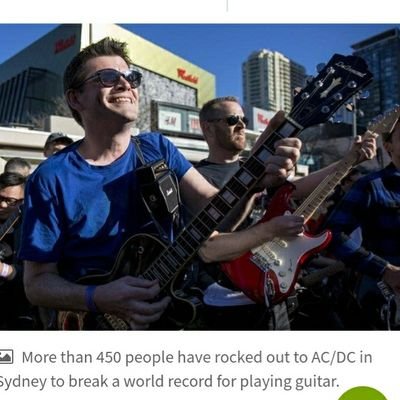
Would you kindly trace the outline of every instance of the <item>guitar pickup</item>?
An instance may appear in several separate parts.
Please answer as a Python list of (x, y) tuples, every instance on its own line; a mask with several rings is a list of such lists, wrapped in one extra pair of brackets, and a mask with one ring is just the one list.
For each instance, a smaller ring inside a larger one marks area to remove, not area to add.
[(250, 259), (261, 271), (266, 272), (267, 272), (269, 268), (269, 264), (267, 260), (262, 256), (258, 253), (254, 253), (250, 258)]

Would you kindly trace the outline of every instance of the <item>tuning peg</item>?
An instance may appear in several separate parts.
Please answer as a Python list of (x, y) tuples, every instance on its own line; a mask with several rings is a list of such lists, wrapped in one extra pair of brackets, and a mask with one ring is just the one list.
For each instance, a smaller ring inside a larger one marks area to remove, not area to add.
[(304, 100), (308, 99), (310, 96), (308, 92), (304, 92), (301, 94), (301, 98)]
[(325, 106), (322, 107), (321, 110), (322, 113), (326, 114), (330, 113), (331, 110), (330, 107), (329, 107), (325, 105)]
[(324, 85), (322, 81), (321, 80), (317, 80), (315, 83), (315, 87), (318, 87), (316, 88), (321, 87)]
[(368, 97), (369, 99), (370, 93), (368, 90), (364, 90), (366, 91), (362, 91), (359, 98), (363, 100), (367, 99)]
[(353, 112), (354, 110), (354, 104), (352, 103), (349, 103), (345, 104), (345, 109), (350, 112)]
[(324, 63), (319, 63), (318, 65), (317, 63), (316, 69), (319, 74), (325, 67), (327, 65)]
[(357, 87), (357, 83), (354, 81), (349, 81), (347, 85), (349, 88), (354, 89)]
[(339, 92), (337, 93), (335, 93), (335, 95), (333, 97), (335, 101), (341, 101), (343, 99), (343, 95)]
[(364, 117), (365, 115), (364, 111), (360, 109), (358, 110), (358, 114), (360, 117)]

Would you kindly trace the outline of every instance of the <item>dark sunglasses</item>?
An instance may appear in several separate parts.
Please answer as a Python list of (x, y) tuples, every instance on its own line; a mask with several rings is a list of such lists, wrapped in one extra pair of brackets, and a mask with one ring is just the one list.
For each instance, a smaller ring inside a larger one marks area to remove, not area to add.
[(206, 121), (211, 122), (215, 122), (222, 121), (226, 122), (228, 126), (233, 126), (235, 125), (240, 121), (238, 120), (242, 121), (243, 124), (246, 125), (249, 123), (249, 119), (248, 118), (244, 116), (242, 117), (238, 115), (231, 115), (229, 116), (224, 118), (212, 119)]
[(112, 87), (116, 85), (120, 80), (123, 76), (129, 83), (132, 89), (139, 87), (141, 83), (142, 75), (141, 73), (135, 70), (128, 70), (123, 72), (113, 69), (103, 69), (98, 71), (81, 82), (79, 87), (88, 81), (92, 80), (96, 80), (105, 87)]

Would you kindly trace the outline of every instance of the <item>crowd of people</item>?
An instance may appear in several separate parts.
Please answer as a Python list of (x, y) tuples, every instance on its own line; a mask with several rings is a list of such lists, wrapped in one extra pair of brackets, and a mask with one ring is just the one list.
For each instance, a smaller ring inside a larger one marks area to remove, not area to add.
[[(209, 149), (208, 157), (193, 166), (168, 139), (158, 133), (142, 133), (132, 138), (131, 132), (139, 112), (139, 89), (143, 75), (133, 68), (125, 43), (106, 38), (85, 48), (72, 59), (64, 74), (64, 89), (66, 100), (74, 118), (84, 129), (84, 138), (76, 142), (59, 131), (48, 136), (44, 149), (45, 160), (31, 174), (31, 165), (21, 158), (9, 159), (0, 178), (1, 260), (0, 294), (3, 301), (0, 322), (1, 329), (170, 329), (177, 326), (189, 329), (225, 330), (352, 329), (385, 329), (387, 321), (377, 317), (386, 301), (377, 284), (384, 284), (394, 297), (400, 289), (400, 257), (398, 250), (400, 219), (400, 122), (384, 135), (384, 145), (391, 159), (390, 165), (381, 171), (359, 177), (357, 168), (351, 171), (322, 208), (330, 213), (319, 213), (318, 229), (324, 225), (332, 231), (332, 245), (304, 265), (295, 285), (284, 299), (272, 300), (271, 282), (265, 283), (265, 299), (261, 302), (231, 281), (224, 272), (220, 263), (236, 259), (277, 238), (291, 240), (303, 235), (311, 221), (293, 212), (264, 218), (275, 192), (289, 180), (293, 188), (290, 199), (298, 205), (312, 194), (316, 187), (336, 170), (336, 163), (295, 181), (292, 173), (300, 156), (301, 142), (298, 138), (282, 138), (275, 143), (275, 152), (267, 158), (262, 178), (242, 197), (223, 189), (246, 161), (241, 156), (245, 148), (247, 119), (238, 100), (230, 96), (214, 99), (204, 104), (200, 112), (200, 125)], [(346, 157), (360, 164), (376, 155), (376, 135), (356, 138)], [(284, 113), (278, 112), (259, 139), (259, 144), (285, 121)], [(346, 266), (333, 272), (320, 275), (308, 288), (305, 281), (331, 264)], [(223, 215), (212, 201), (218, 196), (232, 208), (228, 216)], [(191, 314), (186, 323), (178, 322), (184, 319), (176, 298), (182, 303), (190, 303)], [(386, 319), (397, 312), (390, 304)], [(161, 237), (165, 243), (148, 239), (149, 235)], [(173, 280), (173, 294), (165, 290)], [(209, 233), (210, 220), (218, 221)], [(333, 315), (332, 319), (320, 318), (322, 314)], [(348, 312), (357, 314), (357, 318), (349, 318)], [(169, 201), (165, 208), (159, 203)]]

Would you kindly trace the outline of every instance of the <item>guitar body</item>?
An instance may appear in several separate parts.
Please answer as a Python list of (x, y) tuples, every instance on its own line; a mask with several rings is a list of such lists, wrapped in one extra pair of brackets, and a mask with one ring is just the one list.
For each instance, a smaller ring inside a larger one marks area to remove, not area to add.
[[(133, 236), (127, 240), (121, 248), (119, 252), (112, 270), (109, 274), (85, 276), (79, 279), (77, 283), (85, 285), (100, 285), (128, 275), (138, 277), (143, 276), (148, 268), (152, 263), (166, 248), (163, 242), (153, 236), (146, 234), (141, 234)], [(196, 317), (197, 308), (201, 305), (201, 301), (195, 296), (189, 295), (180, 290), (175, 290), (175, 286), (179, 286), (181, 274), (178, 274), (168, 287), (162, 288), (162, 295), (168, 295), (172, 297), (172, 301), (160, 321), (153, 325), (151, 329), (177, 329), (182, 328), (191, 323)], [(65, 312), (61, 312), (58, 317), (58, 326), (64, 330), (129, 330), (129, 325), (119, 317), (107, 314), (104, 315), (86, 312), (76, 312), (69, 311)], [(163, 271), (159, 271), (162, 277)]]
[[(143, 276), (153, 262), (167, 247), (162, 241), (148, 234), (139, 234), (131, 237), (122, 247), (117, 257), (115, 264), (116, 275), (112, 280), (125, 275), (136, 276)], [(202, 303), (195, 294), (190, 294), (180, 289), (184, 273), (178, 273), (167, 286), (162, 287), (162, 295), (168, 295), (172, 297), (171, 303), (161, 319), (153, 327), (153, 329), (173, 329), (182, 328), (188, 325), (194, 321), (198, 309)], [(156, 274), (159, 274), (159, 282), (167, 281), (168, 272), (158, 268)]]
[[(257, 303), (265, 303), (267, 298), (269, 303), (274, 304), (279, 303), (290, 295), (293, 290), (302, 266), (314, 254), (319, 252), (327, 246), (332, 238), (329, 230), (317, 236), (312, 236), (305, 232), (301, 235), (290, 239), (275, 239), (246, 253), (233, 261), (222, 263), (222, 269), (229, 279), (249, 297)], [(263, 223), (277, 216), (287, 213), (291, 208), (289, 204), (291, 194), (295, 187), (290, 184), (284, 186), (276, 193), (271, 202), (267, 212), (259, 223)]]

